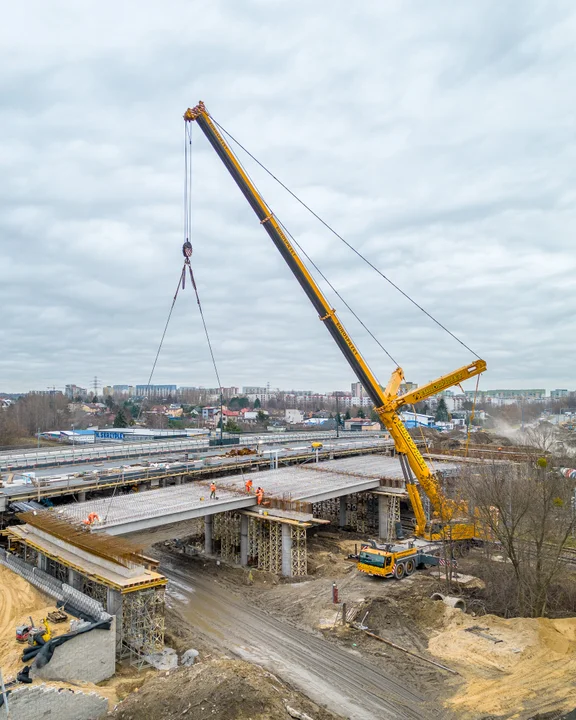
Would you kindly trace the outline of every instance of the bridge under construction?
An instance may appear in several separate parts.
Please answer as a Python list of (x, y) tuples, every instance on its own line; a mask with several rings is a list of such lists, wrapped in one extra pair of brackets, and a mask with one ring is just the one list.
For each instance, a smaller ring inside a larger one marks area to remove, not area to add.
[[(395, 539), (400, 519), (400, 502), (409, 501), (399, 458), (378, 456), (362, 456), (245, 474), (224, 476), (212, 481), (216, 487), (216, 498), (210, 499), (210, 482), (199, 481), (153, 490), (59, 506), (59, 513), (75, 522), (83, 522), (92, 517), (91, 532), (130, 536), (145, 544), (204, 533), (204, 552), (211, 556), (217, 553), (223, 560), (256, 567), (289, 576), (306, 574), (306, 530), (315, 525), (331, 522), (364, 533), (372, 533), (384, 540)], [(257, 505), (255, 495), (245, 490), (245, 480), (250, 479), (264, 490), (264, 505)], [(439, 465), (446, 475), (458, 469), (453, 463)]]

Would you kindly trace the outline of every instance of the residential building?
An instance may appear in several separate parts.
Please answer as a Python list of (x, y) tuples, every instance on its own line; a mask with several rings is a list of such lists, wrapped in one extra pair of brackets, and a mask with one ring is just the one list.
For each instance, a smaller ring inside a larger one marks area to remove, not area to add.
[(246, 396), (255, 395), (261, 395), (265, 394), (269, 392), (269, 388), (265, 387), (257, 386), (244, 386), (242, 389), (242, 394)]
[(65, 386), (65, 396), (70, 399), (75, 399), (73, 398), (79, 397), (82, 399), (86, 398), (88, 394), (87, 388), (82, 388), (74, 384), (69, 384)]
[(570, 393), (567, 389), (556, 389), (550, 391), (550, 397), (554, 400), (568, 397)]
[(135, 392), (136, 396), (141, 397), (160, 399), (165, 398), (171, 395), (175, 397), (177, 390), (177, 385), (136, 385)]
[(124, 384), (112, 385), (112, 394), (117, 395), (130, 396), (134, 394), (134, 386)]
[(402, 395), (417, 389), (418, 388), (418, 384), (412, 382), (406, 381), (400, 385), (399, 388), (399, 394)]
[[(477, 395), (477, 400), (494, 404), (513, 404), (521, 400), (529, 402), (540, 401), (544, 401), (546, 393), (545, 389), (499, 389), (495, 390), (481, 390), (477, 392), (474, 390), (468, 390), (464, 392), (468, 400), (474, 400), (475, 395)], [(496, 401), (503, 401), (505, 402), (499, 403)]]
[(302, 423), (304, 419), (304, 415), (302, 411), (297, 409), (285, 409), (285, 419), (288, 424), (298, 424)]
[(214, 406), (208, 406), (202, 408), (202, 419), (206, 421), (215, 418), (213, 417), (220, 414), (220, 407)]
[(224, 399), (228, 399), (228, 400), (234, 397), (236, 397), (240, 395), (240, 388), (232, 386), (233, 387), (222, 388), (222, 395)]
[(366, 394), (362, 385), (360, 382), (355, 382), (351, 383), (351, 395), (355, 397), (362, 397)]

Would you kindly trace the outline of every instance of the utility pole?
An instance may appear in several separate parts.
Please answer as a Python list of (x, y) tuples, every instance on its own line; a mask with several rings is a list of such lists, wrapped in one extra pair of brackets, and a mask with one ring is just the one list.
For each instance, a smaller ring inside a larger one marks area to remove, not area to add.
[(335, 394), (336, 404), (336, 437), (339, 438), (340, 414), (339, 413), (339, 398), (340, 394), (337, 390)]

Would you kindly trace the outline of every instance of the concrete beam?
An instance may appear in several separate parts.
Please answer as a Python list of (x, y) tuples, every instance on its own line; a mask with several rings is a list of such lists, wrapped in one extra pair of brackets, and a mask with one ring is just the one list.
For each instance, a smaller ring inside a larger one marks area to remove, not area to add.
[(319, 502), (326, 500), (333, 499), (348, 495), (354, 493), (367, 491), (376, 489), (380, 487), (380, 479), (368, 478), (365, 480), (349, 482), (349, 484), (327, 490), (319, 490), (315, 491), (314, 488), (308, 487), (306, 492), (295, 495), (292, 499), (301, 500), (312, 503)]
[(173, 523), (180, 522), (228, 511), (239, 510), (253, 505), (253, 498), (247, 497), (239, 497), (224, 501), (220, 501), (210, 504), (204, 502), (188, 510), (140, 519), (126, 520), (114, 525), (101, 525), (93, 528), (93, 532), (103, 531), (112, 535), (121, 535), (148, 530)]

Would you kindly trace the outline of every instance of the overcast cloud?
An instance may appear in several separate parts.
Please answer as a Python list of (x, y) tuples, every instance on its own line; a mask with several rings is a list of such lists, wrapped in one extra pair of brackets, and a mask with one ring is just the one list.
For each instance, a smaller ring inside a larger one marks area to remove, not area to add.
[[(146, 383), (181, 269), (183, 170), (183, 112), (202, 98), (213, 116), (355, 246), (489, 363), (480, 387), (576, 387), (573, 370), (576, 339), (575, 230), (576, 176), (576, 8), (572, 1), (453, 1), (231, 0), (27, 1), (4, 6), (0, 36), (0, 391), (24, 391), (74, 383), (86, 387), (96, 374), (103, 384)], [(223, 385), (267, 384), (284, 388), (345, 389), (354, 377), (311, 306), (199, 129), (194, 127), (193, 261)], [(247, 160), (246, 165), (273, 209), (343, 296), (402, 365), (407, 379), (422, 383), (470, 361), (474, 358), (374, 273)], [(211, 386), (216, 384), (194, 299), (188, 286), (179, 298), (153, 382)], [(340, 315), (383, 383), (395, 367), (345, 310)]]

